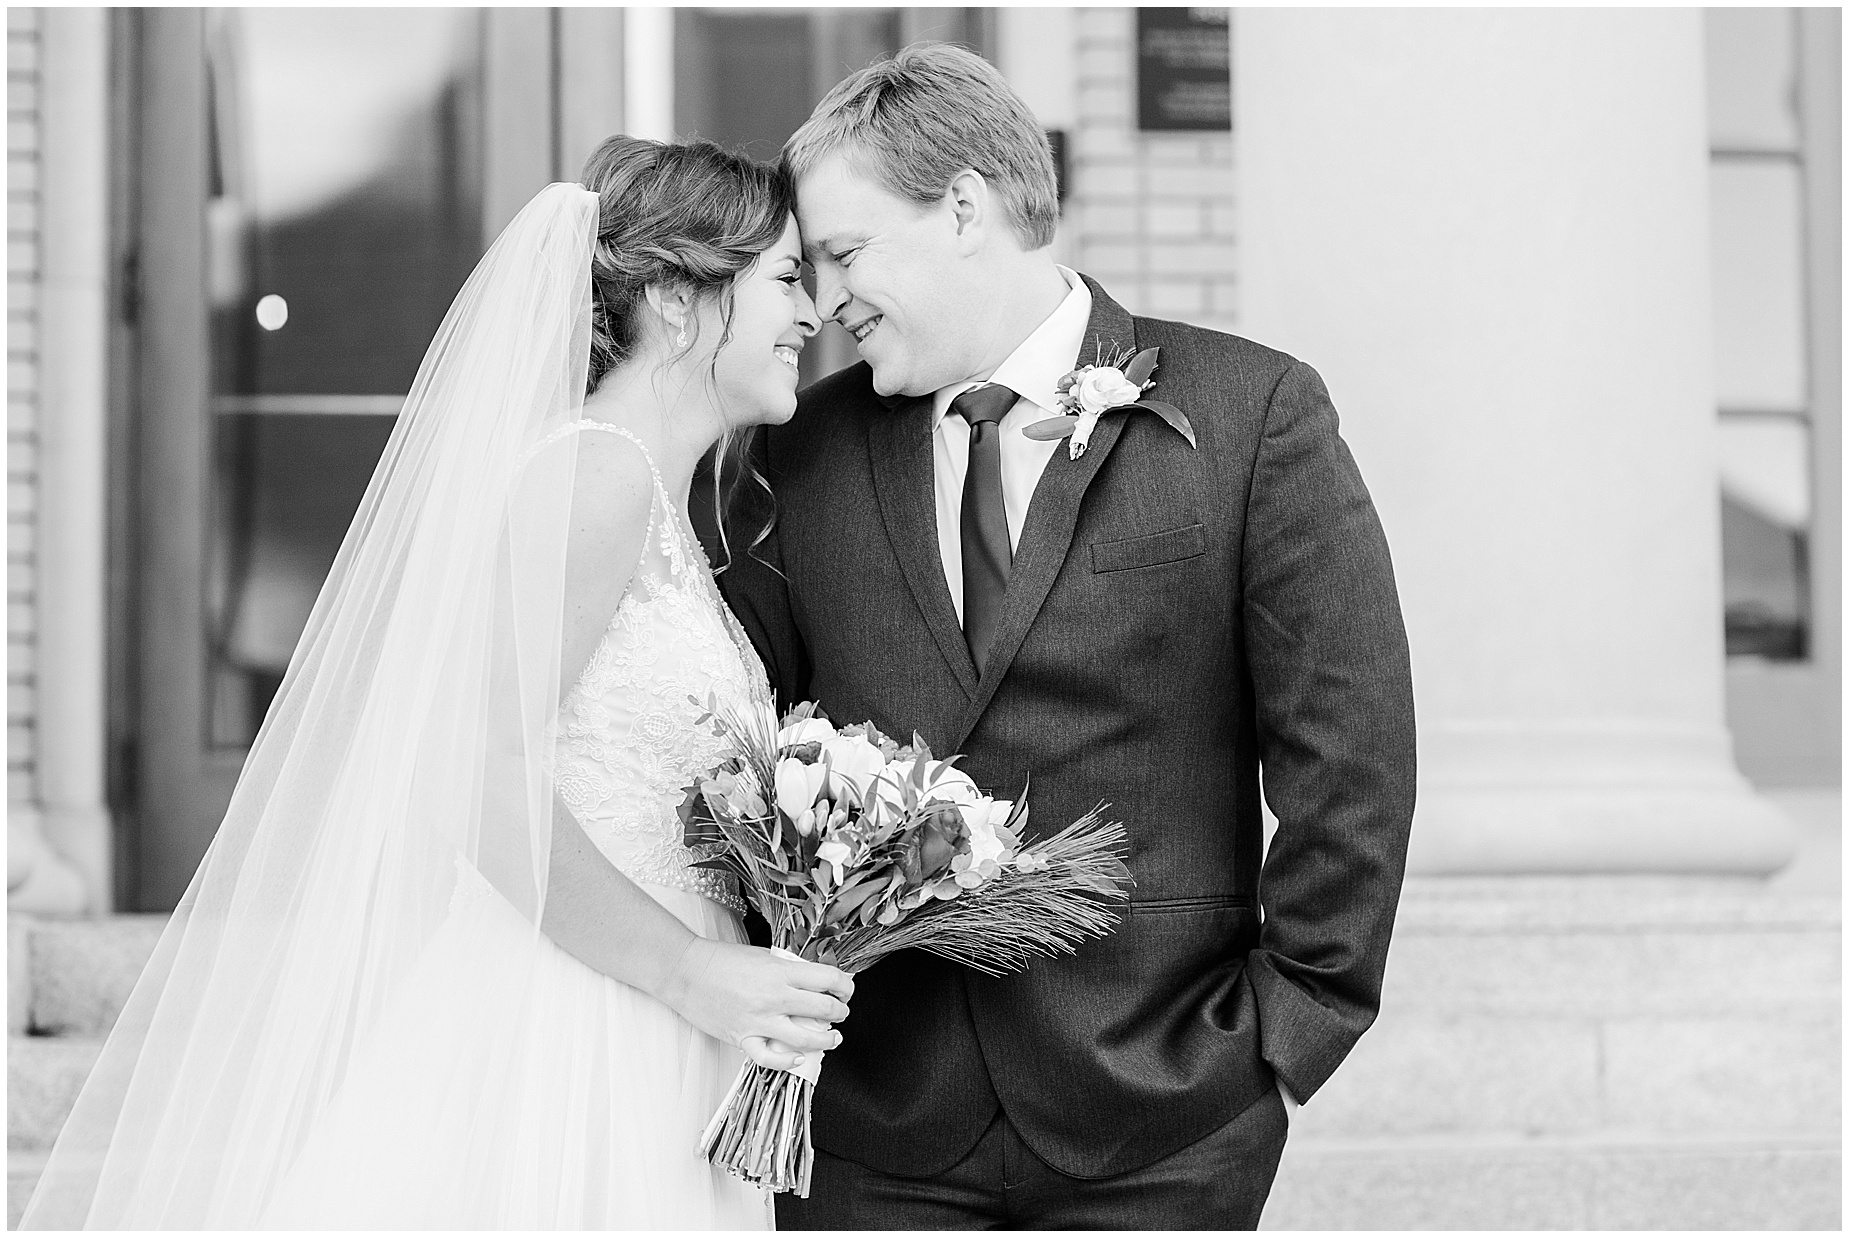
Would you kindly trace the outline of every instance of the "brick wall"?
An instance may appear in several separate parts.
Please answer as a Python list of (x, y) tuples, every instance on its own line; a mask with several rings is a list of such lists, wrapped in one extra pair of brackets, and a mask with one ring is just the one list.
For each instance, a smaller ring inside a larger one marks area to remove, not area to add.
[(8, 250), (7, 627), (8, 806), (36, 801), (35, 716), (36, 583), (37, 429), (39, 382), (37, 331), (41, 250), (38, 226), (40, 119), (40, 10), (30, 8), (7, 9), (8, 68), (8, 152), (7, 207)]
[(1078, 268), (1098, 279), (1130, 310), (1231, 331), (1236, 318), (1232, 148), (1230, 135), (1142, 134), (1135, 127), (1134, 9), (1085, 7), (1077, 12), (1078, 121), (1073, 139), (1069, 218)]

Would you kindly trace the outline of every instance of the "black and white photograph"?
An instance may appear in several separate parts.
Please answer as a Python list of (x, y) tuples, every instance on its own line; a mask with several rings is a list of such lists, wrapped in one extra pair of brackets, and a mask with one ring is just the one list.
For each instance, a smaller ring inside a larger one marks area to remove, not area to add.
[(8, 1229), (74, 1230), (1838, 1230), (1842, 1228), (1841, 7), (79, 7), (8, 8)]

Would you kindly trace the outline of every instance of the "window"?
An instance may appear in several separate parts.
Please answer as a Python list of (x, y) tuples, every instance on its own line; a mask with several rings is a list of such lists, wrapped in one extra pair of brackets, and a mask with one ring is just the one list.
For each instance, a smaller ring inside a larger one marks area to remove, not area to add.
[(1807, 369), (1803, 157), (1798, 107), (1796, 14), (1789, 9), (1717, 9), (1708, 11), (1710, 178), (1722, 516), (1726, 649), (1730, 656), (1793, 661), (1808, 658), (1813, 624), (1811, 554), (1813, 440)]

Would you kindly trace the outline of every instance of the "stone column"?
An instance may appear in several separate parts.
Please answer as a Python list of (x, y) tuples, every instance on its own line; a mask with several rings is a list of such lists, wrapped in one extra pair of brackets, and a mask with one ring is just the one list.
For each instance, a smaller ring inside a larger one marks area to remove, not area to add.
[(606, 138), (623, 130), (625, 10), (607, 7), (559, 8), (558, 81), (561, 167), (555, 173), (556, 179), (576, 181), (587, 158)]
[(663, 7), (631, 7), (624, 10), (623, 52), (624, 131), (632, 136), (665, 141), (674, 139), (674, 9)]
[(555, 82), (557, 46), (552, 11), (543, 8), (502, 6), (482, 9), (484, 40), (482, 75), (482, 244), (487, 248), (535, 194), (556, 177)]
[[(105, 793), (107, 357), (108, 169), (108, 16), (103, 9), (50, 9), (43, 12), (43, 229), (41, 463), (39, 574), (39, 767), (41, 832), (49, 848), (37, 854), (32, 875), (9, 894), (9, 910), (106, 913), (112, 900), (111, 820)], [(62, 871), (67, 865), (82, 879), (74, 885)]]
[(1411, 867), (1421, 874), (1627, 872), (1766, 874), (1791, 857), (1790, 827), (1736, 772), (1723, 719), (1723, 657), (1708, 255), (1702, 28), (1695, 10), (1240, 10), (1233, 29), (1242, 333), (1302, 357), (1325, 376), (1392, 543), (1414, 658), (1422, 771)]

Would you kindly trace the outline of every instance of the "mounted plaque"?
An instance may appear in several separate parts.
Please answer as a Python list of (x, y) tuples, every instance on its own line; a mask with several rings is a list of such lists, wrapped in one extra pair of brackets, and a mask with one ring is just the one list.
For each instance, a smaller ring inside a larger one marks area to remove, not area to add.
[(1137, 8), (1137, 59), (1138, 129), (1145, 131), (1231, 131), (1231, 112), (1229, 8)]

